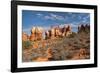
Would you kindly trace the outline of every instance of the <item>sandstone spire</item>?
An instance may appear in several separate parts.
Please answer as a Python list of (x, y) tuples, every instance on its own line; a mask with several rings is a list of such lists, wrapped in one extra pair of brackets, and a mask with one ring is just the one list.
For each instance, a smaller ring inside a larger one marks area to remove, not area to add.
[(31, 40), (32, 41), (36, 40), (40, 40), (44, 37), (42, 37), (43, 31), (42, 27), (33, 27), (31, 31), (30, 41)]

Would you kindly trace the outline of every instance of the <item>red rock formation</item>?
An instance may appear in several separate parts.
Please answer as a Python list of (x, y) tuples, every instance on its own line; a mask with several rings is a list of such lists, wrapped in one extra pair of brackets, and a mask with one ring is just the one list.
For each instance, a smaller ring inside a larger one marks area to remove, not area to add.
[(42, 40), (43, 36), (42, 37), (43, 31), (44, 30), (40, 27), (33, 27), (31, 31), (30, 41), (31, 39), (31, 41), (38, 40)]
[(62, 36), (70, 36), (68, 35), (72, 34), (71, 27), (69, 24), (68, 26), (64, 26), (62, 29)]
[(68, 36), (71, 34), (72, 34), (71, 27), (69, 24), (68, 26), (64, 26), (63, 28), (58, 27), (60, 26), (51, 27), (51, 29), (50, 30), (45, 32), (46, 39), (51, 38), (52, 39), (61, 37)]
[(61, 37), (62, 34), (61, 29), (62, 28), (58, 27), (56, 28), (55, 29), (55, 37)]
[(76, 53), (72, 59), (76, 59), (74, 60), (81, 59), (85, 59), (86, 57), (86, 49), (82, 48), (81, 48), (78, 53)]
[(33, 27), (31, 31), (30, 40), (30, 41), (34, 41), (36, 39), (35, 36), (36, 36), (35, 33), (35, 27)]
[(52, 58), (53, 54), (52, 56), (53, 53), (51, 48), (48, 48), (46, 52), (47, 56), (48, 59)]
[(51, 28), (50, 32), (51, 31), (50, 35), (51, 34), (50, 38), (53, 39), (55, 38), (55, 28)]
[(27, 41), (29, 38), (27, 34), (23, 32), (22, 35), (22, 39), (23, 41)]
[(49, 39), (50, 37), (50, 31), (49, 30), (45, 32), (45, 39)]
[(33, 49), (38, 49), (39, 46), (38, 43), (35, 42), (33, 45)]
[(42, 62), (49, 61), (52, 57), (52, 51), (49, 47), (46, 52), (47, 56), (45, 57), (39, 57), (32, 61), (40, 62)]

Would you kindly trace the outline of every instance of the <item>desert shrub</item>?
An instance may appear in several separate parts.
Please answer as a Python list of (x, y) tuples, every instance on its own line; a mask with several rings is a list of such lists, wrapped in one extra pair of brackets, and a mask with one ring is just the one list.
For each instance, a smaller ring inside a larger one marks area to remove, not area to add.
[(73, 33), (68, 37), (71, 38), (72, 38), (76, 36), (76, 33), (75, 32), (71, 32)]
[(32, 45), (30, 41), (22, 41), (22, 48), (25, 49), (29, 49)]
[(90, 29), (86, 28), (86, 29), (80, 31), (77, 33), (88, 33), (86, 34), (90, 33)]
[(90, 29), (86, 28), (85, 31), (87, 33), (91, 32), (90, 31)]

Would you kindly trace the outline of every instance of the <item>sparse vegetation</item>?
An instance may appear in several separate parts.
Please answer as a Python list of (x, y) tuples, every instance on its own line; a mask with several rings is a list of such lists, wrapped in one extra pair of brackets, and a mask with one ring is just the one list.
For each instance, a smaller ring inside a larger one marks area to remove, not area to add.
[(69, 36), (67, 37), (71, 38), (75, 37), (77, 34), (78, 33), (72, 32), (73, 33)]
[(25, 49), (29, 49), (32, 45), (30, 41), (22, 41), (22, 48)]
[[(38, 40), (36, 41), (23, 41), (23, 62), (29, 62), (34, 61), (32, 62), (39, 61), (52, 61), (67, 60), (72, 60), (85, 59), (89, 59), (90, 57), (90, 34), (88, 29), (85, 30), (87, 31), (83, 31), (78, 33), (72, 32), (73, 33), (69, 36), (62, 37), (53, 39)], [(47, 51), (50, 50), (50, 52)]]

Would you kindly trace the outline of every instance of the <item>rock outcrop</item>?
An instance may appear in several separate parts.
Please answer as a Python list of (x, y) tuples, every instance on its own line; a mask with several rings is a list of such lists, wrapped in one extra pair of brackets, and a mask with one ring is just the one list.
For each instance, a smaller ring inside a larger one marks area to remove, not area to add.
[(76, 60), (79, 59), (83, 59), (87, 58), (87, 53), (86, 49), (82, 48), (81, 48), (78, 53), (75, 54), (72, 59)]
[(45, 32), (45, 34), (46, 38), (45, 36), (46, 39), (51, 38), (52, 39), (61, 37), (68, 36), (71, 34), (72, 34), (71, 26), (69, 25), (67, 26), (65, 26), (62, 28), (58, 26), (54, 27), (51, 27), (51, 29)]
[(62, 29), (62, 35), (65, 36), (70, 36), (68, 35), (72, 34), (71, 27), (69, 24), (68, 26), (64, 26)]
[(52, 51), (49, 47), (45, 53), (48, 55), (45, 57), (38, 57), (34, 60), (33, 58), (33, 61), (40, 62), (50, 61), (51, 58), (52, 60)]
[(85, 25), (81, 24), (81, 26), (78, 26), (78, 33), (83, 32), (90, 32), (90, 25), (88, 24)]
[(29, 40), (29, 36), (24, 32), (22, 34), (22, 41), (28, 41)]
[(42, 40), (43, 36), (42, 37), (43, 31), (44, 30), (40, 27), (33, 27), (31, 31), (30, 39), (31, 41), (38, 40)]

